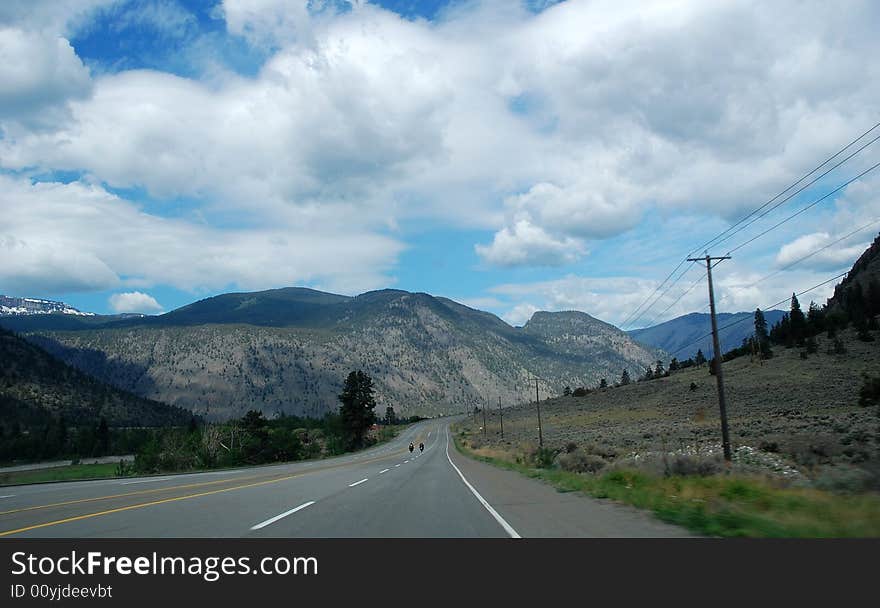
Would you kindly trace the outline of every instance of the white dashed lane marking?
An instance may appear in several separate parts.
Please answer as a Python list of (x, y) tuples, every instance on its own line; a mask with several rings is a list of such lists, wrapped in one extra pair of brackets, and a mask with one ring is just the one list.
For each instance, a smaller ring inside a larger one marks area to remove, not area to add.
[(258, 530), (278, 521), (281, 519), (308, 507), (315, 503), (315, 501), (310, 501), (264, 521), (251, 527), (251, 530)]

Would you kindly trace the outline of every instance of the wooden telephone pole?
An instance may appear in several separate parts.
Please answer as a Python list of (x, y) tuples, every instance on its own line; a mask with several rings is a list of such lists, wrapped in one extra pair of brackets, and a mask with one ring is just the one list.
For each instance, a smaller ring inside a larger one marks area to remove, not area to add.
[(713, 345), (715, 354), (713, 362), (717, 385), (722, 434), (722, 443), (725, 461), (731, 462), (732, 458), (729, 436), (722, 368), (722, 356), (717, 326), (716, 313), (711, 268), (713, 260), (723, 260), (730, 259), (730, 256), (711, 257), (707, 252), (704, 258), (688, 258), (688, 261), (705, 261), (707, 269), (708, 286), (709, 294)]
[(502, 400), (501, 396), (499, 394), (499, 417), (500, 423), (501, 439), (503, 440), (504, 436), (503, 423)]
[(538, 377), (534, 378), (535, 382), (536, 398), (536, 405), (538, 422), (539, 438), (539, 445), (543, 450), (543, 441), (542, 426), (540, 409), (540, 405), (538, 389)]

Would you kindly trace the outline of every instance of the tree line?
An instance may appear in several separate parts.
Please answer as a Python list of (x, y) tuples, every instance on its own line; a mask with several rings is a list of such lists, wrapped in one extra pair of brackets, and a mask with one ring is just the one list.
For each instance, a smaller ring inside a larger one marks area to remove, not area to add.
[(420, 420), (418, 416), (399, 418), (391, 406), (387, 407), (385, 418), (380, 420), (375, 413), (376, 404), (372, 378), (364, 372), (359, 370), (349, 373), (339, 397), (340, 407), (320, 418), (283, 415), (268, 419), (258, 410), (250, 410), (242, 418), (214, 424), (192, 424), (188, 429), (166, 429), (158, 433), (136, 454), (133, 467), (135, 473), (148, 473), (202, 469), (294, 461), (337, 455), (361, 449), (393, 437), (398, 433), (396, 426)]

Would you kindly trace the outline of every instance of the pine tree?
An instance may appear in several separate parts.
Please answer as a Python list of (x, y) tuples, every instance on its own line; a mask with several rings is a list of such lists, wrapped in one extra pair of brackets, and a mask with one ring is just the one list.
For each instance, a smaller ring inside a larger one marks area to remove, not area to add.
[(654, 377), (659, 378), (665, 376), (665, 371), (661, 360), (656, 360), (656, 366), (654, 372)]
[(695, 357), (695, 365), (697, 366), (701, 366), (706, 363), (706, 359), (701, 349), (698, 349), (697, 353)]
[(599, 388), (607, 388), (608, 384), (606, 379), (604, 378), (602, 378), (599, 385)]
[(630, 384), (631, 380), (629, 373), (627, 369), (624, 369), (621, 375), (620, 385), (626, 385)]
[(669, 367), (669, 372), (674, 372), (679, 370), (681, 366), (680, 365), (677, 359), (678, 358), (673, 357), (670, 362)]
[(791, 332), (790, 341), (801, 344), (805, 336), (806, 324), (806, 320), (795, 293), (792, 294), (791, 302), (790, 317)]
[(342, 404), (339, 409), (345, 436), (344, 440), (347, 450), (355, 449), (363, 446), (365, 433), (375, 421), (374, 409), (376, 405), (373, 393), (373, 385), (371, 377), (359, 369), (350, 373), (345, 382), (342, 393), (338, 397)]

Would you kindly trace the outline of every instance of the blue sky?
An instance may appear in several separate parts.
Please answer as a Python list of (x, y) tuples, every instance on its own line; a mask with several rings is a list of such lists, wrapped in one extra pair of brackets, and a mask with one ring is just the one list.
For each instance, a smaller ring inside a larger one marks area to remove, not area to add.
[[(793, 13), (783, 2), (761, 7), (750, 3), (461, 0), (457, 1), (133, 0), (7, 2), (0, 10), (0, 54), (9, 58), (0, 75), (0, 293), (58, 299), (95, 313), (166, 311), (213, 294), (300, 285), (349, 294), (390, 287), (451, 297), (521, 325), (537, 309), (579, 309), (617, 324), (626, 319), (685, 255), (796, 180), (878, 121), (878, 67), (864, 59), (880, 52), (878, 6), (854, 1), (841, 11), (808, 1)], [(739, 252), (716, 272), (721, 309), (732, 312), (762, 306), (844, 271), (877, 232), (880, 207), (875, 173), (870, 174)], [(879, 141), (712, 253), (719, 254), (777, 222), (880, 160)], [(669, 306), (700, 274), (693, 269), (634, 324), (639, 325), (704, 308), (703, 284)], [(757, 287), (754, 281), (864, 225), (864, 230)], [(829, 296), (830, 286), (804, 298)]]

